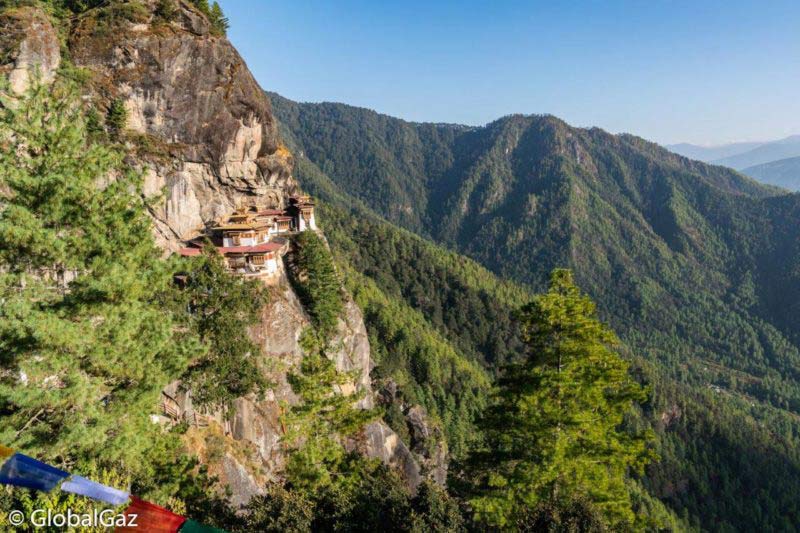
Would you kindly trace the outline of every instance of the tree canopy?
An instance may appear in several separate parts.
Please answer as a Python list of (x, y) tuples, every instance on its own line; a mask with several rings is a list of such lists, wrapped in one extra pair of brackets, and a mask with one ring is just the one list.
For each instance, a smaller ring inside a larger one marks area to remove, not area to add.
[(0, 364), (4, 371), (0, 380), (0, 441), (33, 454), (45, 452), (66, 462), (89, 458), (120, 464), (127, 470), (141, 469), (141, 452), (159, 441), (159, 429), (148, 419), (163, 387), (184, 372), (190, 357), (203, 351), (196, 338), (179, 327), (180, 319), (163, 304), (172, 298), (172, 270), (155, 245), (140, 191), (141, 177), (122, 163), (122, 151), (90, 140), (75, 86), (60, 82), (53, 86), (35, 85), (24, 98), (6, 102), (0, 116), (0, 296)]
[(595, 304), (576, 287), (568, 270), (554, 270), (547, 293), (535, 296), (531, 302), (523, 307), (519, 315), (528, 352), (524, 361), (508, 365), (499, 381), (493, 403), (482, 422), (486, 439), (486, 449), (475, 453), (474, 459), (480, 476), (475, 496), (470, 501), (479, 519), (495, 526), (506, 527), (542, 504), (583, 497), (604, 516), (609, 526), (632, 525), (635, 520), (625, 480), (630, 470), (640, 470), (650, 457), (646, 445), (646, 435), (627, 432), (621, 428), (623, 418), (635, 402), (646, 400), (645, 390), (628, 375), (628, 364), (611, 349), (618, 342), (613, 332), (596, 318)]

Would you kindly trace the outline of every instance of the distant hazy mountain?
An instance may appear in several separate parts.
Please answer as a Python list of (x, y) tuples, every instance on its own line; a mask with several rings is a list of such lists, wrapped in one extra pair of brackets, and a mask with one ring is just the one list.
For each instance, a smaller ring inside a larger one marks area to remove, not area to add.
[(670, 151), (688, 158), (706, 162), (729, 157), (744, 153), (765, 144), (761, 142), (739, 142), (713, 146), (703, 146), (686, 143), (673, 144), (664, 146)]
[(763, 183), (779, 186), (794, 191), (800, 191), (800, 157), (792, 157), (749, 167), (741, 172)]
[(723, 165), (739, 170), (754, 166), (784, 159), (797, 157), (800, 156), (800, 135), (794, 135), (781, 140), (765, 143), (748, 151), (734, 155), (721, 158), (711, 161), (712, 164)]

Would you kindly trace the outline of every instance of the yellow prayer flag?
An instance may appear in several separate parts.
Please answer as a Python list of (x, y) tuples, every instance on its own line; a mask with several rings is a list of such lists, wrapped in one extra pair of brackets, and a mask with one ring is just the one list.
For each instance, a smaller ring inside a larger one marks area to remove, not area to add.
[(13, 449), (0, 445), (0, 460), (5, 459), (13, 455), (15, 452)]

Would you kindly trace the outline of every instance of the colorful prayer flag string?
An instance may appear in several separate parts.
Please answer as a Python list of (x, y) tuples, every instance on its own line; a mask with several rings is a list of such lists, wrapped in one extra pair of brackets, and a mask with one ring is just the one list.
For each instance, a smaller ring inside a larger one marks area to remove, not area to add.
[(181, 533), (225, 533), (224, 530), (217, 528), (201, 524), (191, 519), (187, 519), (181, 527), (179, 531)]
[(137, 514), (136, 528), (117, 527), (115, 531), (131, 531), (161, 533), (225, 533), (224, 530), (204, 525), (176, 514), (162, 507), (140, 499), (128, 493), (90, 480), (78, 475), (71, 476), (66, 472), (15, 451), (10, 448), (0, 445), (0, 484), (6, 484), (48, 492), (58, 485), (63, 491), (84, 496), (116, 506), (122, 505), (130, 500), (130, 503), (124, 512), (126, 516)]

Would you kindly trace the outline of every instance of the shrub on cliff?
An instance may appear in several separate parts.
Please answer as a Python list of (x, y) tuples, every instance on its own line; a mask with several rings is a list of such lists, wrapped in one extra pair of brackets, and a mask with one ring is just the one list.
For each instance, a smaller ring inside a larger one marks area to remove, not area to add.
[(219, 4), (216, 0), (211, 4), (209, 4), (208, 0), (191, 0), (192, 4), (207, 17), (211, 26), (211, 33), (218, 36), (225, 36), (229, 27), (229, 22), (227, 18), (224, 14)]
[(166, 22), (171, 22), (177, 19), (179, 12), (178, 6), (175, 0), (158, 0), (154, 14), (160, 19)]
[(123, 131), (127, 125), (128, 113), (122, 100), (116, 99), (110, 105), (106, 117), (106, 124), (113, 135), (117, 135)]
[(337, 274), (331, 254), (322, 239), (315, 233), (311, 231), (306, 231), (294, 238), (293, 261), (290, 270), (292, 282), (318, 333), (325, 339), (332, 334), (336, 327), (338, 319), (343, 310), (343, 301), (341, 282)]

